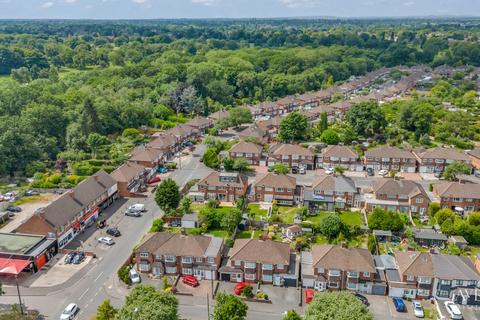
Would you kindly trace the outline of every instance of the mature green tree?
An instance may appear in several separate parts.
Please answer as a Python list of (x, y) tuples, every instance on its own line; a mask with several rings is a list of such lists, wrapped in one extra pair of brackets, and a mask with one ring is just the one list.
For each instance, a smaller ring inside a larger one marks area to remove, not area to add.
[(290, 172), (290, 167), (282, 163), (277, 163), (272, 166), (271, 167), (272, 171), (278, 174), (286, 174)]
[(328, 127), (328, 117), (326, 112), (322, 112), (320, 115), (320, 119), (319, 126), (320, 132), (323, 133)]
[(229, 110), (229, 126), (238, 127), (239, 125), (252, 122), (252, 116), (251, 112), (248, 108), (244, 107), (236, 107)]
[(298, 112), (293, 112), (289, 114), (281, 121), (278, 136), (279, 139), (284, 142), (288, 142), (305, 140), (307, 132), (308, 126), (308, 121), (307, 117), (303, 115)]
[(329, 145), (336, 145), (340, 142), (340, 138), (336, 131), (333, 129), (327, 129), (323, 131), (320, 137), (320, 141), (321, 141)]
[(233, 170), (239, 171), (241, 172), (245, 171), (249, 169), (249, 164), (246, 159), (242, 158), (236, 158), (234, 161), (232, 166)]
[(442, 207), (441, 207), (440, 203), (436, 202), (431, 202), (429, 205), (429, 217), (434, 218), (436, 214)]
[(248, 307), (241, 299), (233, 295), (223, 292), (221, 292), (216, 295), (215, 300), (216, 300), (213, 313), (212, 320), (242, 320), (246, 319)]
[(166, 213), (170, 213), (178, 207), (180, 200), (180, 193), (179, 188), (175, 181), (170, 178), (167, 178), (161, 182), (156, 191), (155, 196), (155, 200), (158, 206)]
[(404, 226), (404, 223), (398, 212), (389, 211), (385, 211), (380, 208), (375, 208), (368, 216), (368, 225), (370, 229), (398, 231), (402, 230)]
[(458, 161), (454, 161), (445, 168), (443, 175), (445, 179), (450, 181), (454, 181), (458, 180), (458, 176), (463, 175), (470, 174), (471, 170), (470, 166), (463, 162)]
[(117, 317), (120, 320), (132, 320), (130, 319), (143, 320), (157, 319), (168, 320), (178, 320), (178, 301), (173, 294), (156, 290), (152, 285), (137, 284), (130, 292), (126, 299), (125, 304), (119, 311)]
[(468, 219), (468, 223), (473, 226), (480, 226), (480, 212), (473, 212), (469, 214)]
[(348, 292), (321, 292), (315, 294), (313, 301), (308, 305), (305, 311), (304, 320), (328, 320), (332, 319), (341, 320), (373, 320), (373, 316), (371, 313), (355, 296)]
[(183, 214), (187, 214), (191, 212), (191, 206), (192, 202), (188, 196), (185, 196), (181, 199), (180, 204), (180, 209)]
[(290, 310), (284, 315), (283, 320), (302, 320), (302, 317), (294, 310)]
[(150, 232), (162, 232), (164, 228), (164, 221), (161, 219), (154, 219), (152, 223), (152, 225), (149, 231)]
[(229, 231), (233, 231), (237, 225), (241, 222), (242, 216), (240, 210), (236, 208), (232, 208), (221, 217), (220, 225), (222, 229), (225, 229)]
[(203, 163), (208, 167), (213, 168), (218, 168), (220, 164), (219, 153), (219, 151), (215, 148), (208, 148), (206, 152), (204, 154), (202, 158)]
[(445, 208), (438, 210), (435, 215), (435, 221), (440, 225), (442, 225), (445, 221), (449, 220), (453, 222), (454, 221), (455, 221), (456, 216), (454, 212), (451, 209)]
[(344, 226), (342, 221), (338, 215), (330, 215), (326, 217), (320, 222), (319, 228), (320, 232), (323, 236), (324, 236), (329, 239), (333, 239), (337, 237), (340, 233), (342, 230)]
[(385, 127), (387, 123), (384, 114), (382, 110), (379, 106), (377, 102), (370, 101), (368, 102), (360, 103), (353, 106), (346, 114), (346, 121), (350, 124), (357, 134), (366, 137), (370, 137), (377, 133), (381, 133), (381, 132)]
[(95, 318), (97, 320), (114, 320), (116, 316), (117, 312), (117, 310), (111, 305), (110, 300), (106, 299), (102, 304), (97, 307), (97, 312)]
[(106, 145), (110, 142), (107, 137), (101, 135), (101, 134), (96, 133), (93, 133), (89, 134), (86, 140), (86, 142), (90, 149), (94, 158), (96, 158), (101, 147)]

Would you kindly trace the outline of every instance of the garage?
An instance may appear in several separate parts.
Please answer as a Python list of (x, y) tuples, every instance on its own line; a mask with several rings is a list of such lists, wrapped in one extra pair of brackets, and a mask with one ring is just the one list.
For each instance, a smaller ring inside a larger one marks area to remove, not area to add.
[(391, 287), (390, 285), (389, 290), (389, 296), (392, 297), (398, 297), (402, 298), (404, 294), (404, 288), (399, 288)]
[(231, 281), (231, 274), (229, 273), (221, 273), (220, 276), (220, 280), (223, 281)]
[(287, 287), (296, 287), (297, 285), (297, 279), (293, 278), (284, 277), (284, 286)]

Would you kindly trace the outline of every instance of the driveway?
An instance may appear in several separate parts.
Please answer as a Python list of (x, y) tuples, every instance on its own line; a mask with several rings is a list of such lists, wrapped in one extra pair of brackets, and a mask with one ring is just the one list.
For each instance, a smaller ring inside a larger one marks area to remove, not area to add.
[(417, 318), (413, 315), (411, 302), (404, 300), (405, 304), (407, 308), (407, 312), (401, 313), (396, 311), (391, 297), (386, 296), (374, 295), (365, 295), (368, 299), (370, 303), (369, 309), (371, 310), (373, 314), (375, 319), (382, 320), (410, 319), (415, 319)]

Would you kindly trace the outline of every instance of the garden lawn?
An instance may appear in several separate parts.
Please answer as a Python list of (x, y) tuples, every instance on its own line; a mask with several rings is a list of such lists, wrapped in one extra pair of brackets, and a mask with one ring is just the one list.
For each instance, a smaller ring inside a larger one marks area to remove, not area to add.
[(228, 231), (222, 230), (208, 230), (207, 233), (208, 234), (212, 235), (216, 237), (223, 238), (227, 238), (231, 235), (230, 234)]
[(253, 220), (257, 221), (261, 221), (266, 220), (268, 212), (268, 211), (264, 209), (261, 209), (259, 204), (249, 204), (247, 208), (247, 213)]
[(279, 206), (279, 210), (278, 212), (280, 216), (283, 223), (285, 223), (292, 224), (296, 214), (298, 208), (295, 207)]
[[(360, 212), (343, 212), (339, 214), (339, 215), (342, 221), (346, 224), (352, 227), (360, 227), (363, 223)], [(307, 219), (313, 223), (319, 223), (326, 217), (331, 215), (335, 215), (335, 213), (324, 212), (320, 212), (315, 216), (310, 217)]]
[(237, 232), (236, 237), (238, 239), (250, 239), (252, 235), (252, 231), (250, 231), (244, 230), (246, 231), (241, 231)]

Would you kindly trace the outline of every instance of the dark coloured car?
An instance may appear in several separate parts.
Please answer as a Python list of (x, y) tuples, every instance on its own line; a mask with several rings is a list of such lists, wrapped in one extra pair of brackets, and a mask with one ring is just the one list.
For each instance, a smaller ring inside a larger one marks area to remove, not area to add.
[(74, 257), (72, 261), (73, 264), (80, 264), (85, 258), (85, 254), (82, 252), (77, 252)]
[(406, 312), (406, 306), (402, 298), (395, 297), (392, 299), (395, 308), (397, 312)]
[(11, 205), (9, 206), (8, 206), (6, 210), (10, 212), (20, 212), (23, 210), (20, 207)]
[(30, 196), (39, 195), (40, 193), (36, 190), (28, 190), (25, 192), (25, 196)]
[(111, 227), (113, 228), (108, 228), (106, 231), (107, 234), (112, 236), (117, 237), (121, 236), (121, 234), (117, 227)]
[(366, 171), (368, 176), (374, 176), (374, 170), (371, 168), (367, 168)]
[(362, 302), (365, 306), (369, 306), (369, 302), (367, 298), (364, 296), (358, 293), (353, 293), (354, 296)]
[(73, 260), (76, 254), (75, 252), (71, 252), (67, 254), (66, 253), (64, 260), (65, 264), (69, 264), (72, 263)]

